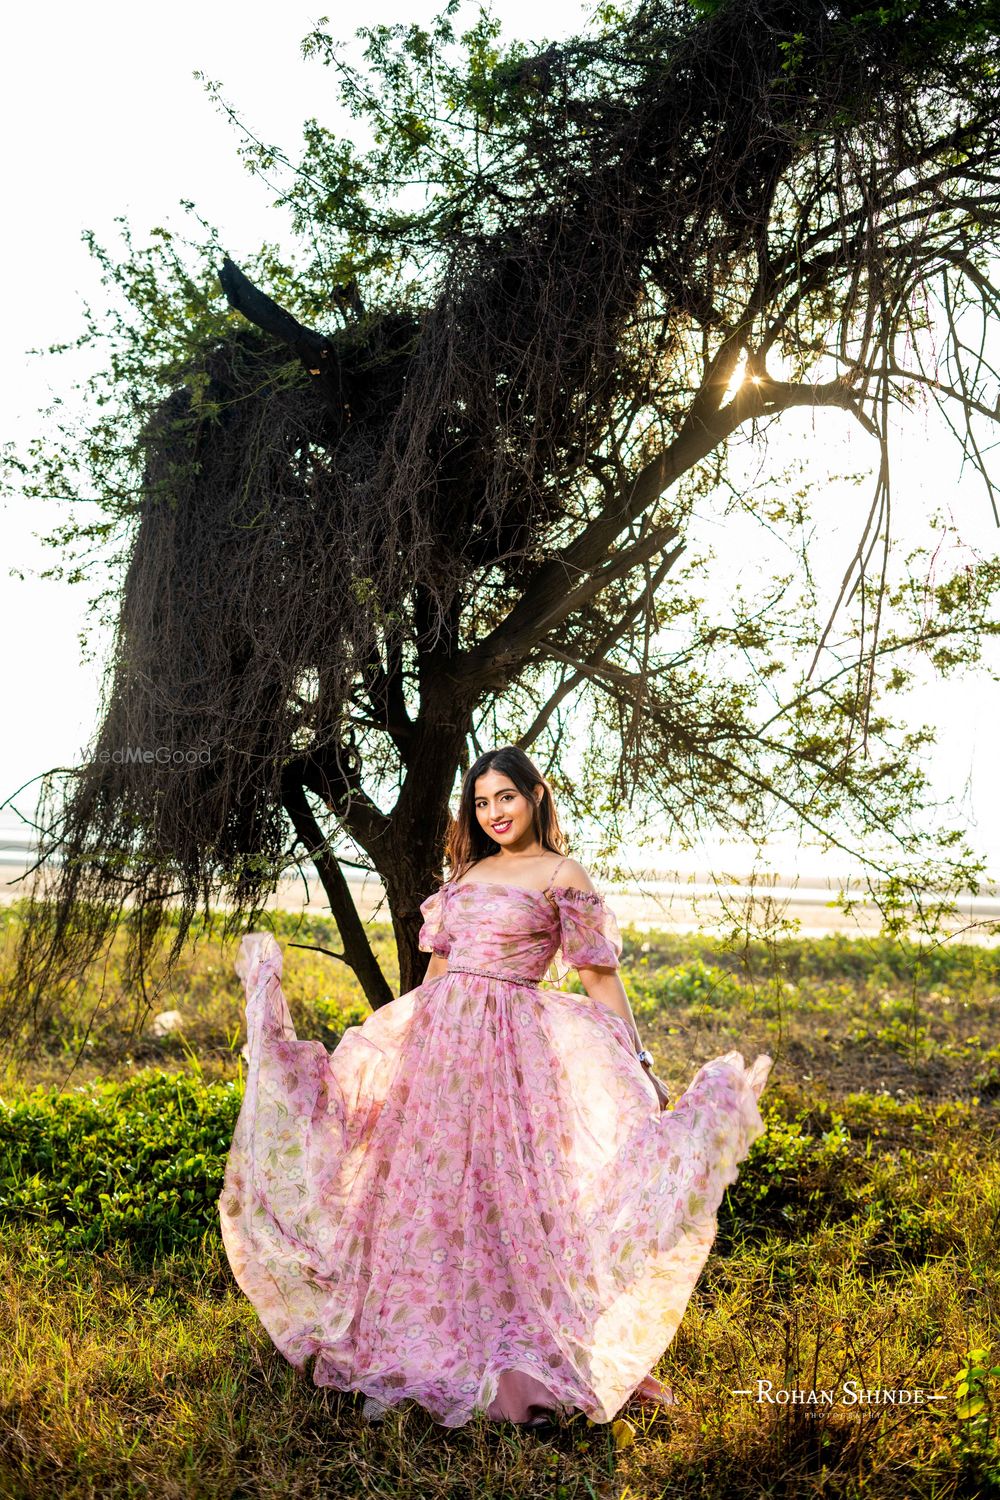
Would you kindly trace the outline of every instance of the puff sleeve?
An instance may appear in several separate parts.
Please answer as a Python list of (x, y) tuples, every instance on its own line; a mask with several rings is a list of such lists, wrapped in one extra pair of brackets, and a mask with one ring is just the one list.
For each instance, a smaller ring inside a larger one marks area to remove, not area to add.
[(420, 910), (424, 920), (418, 935), (419, 950), (447, 957), (450, 951), (451, 942), (445, 926), (445, 888), (441, 887), (435, 891), (420, 904)]
[(617, 969), (623, 945), (616, 917), (599, 893), (556, 887), (552, 893), (559, 911), (562, 955), (567, 964), (575, 968), (590, 966)]

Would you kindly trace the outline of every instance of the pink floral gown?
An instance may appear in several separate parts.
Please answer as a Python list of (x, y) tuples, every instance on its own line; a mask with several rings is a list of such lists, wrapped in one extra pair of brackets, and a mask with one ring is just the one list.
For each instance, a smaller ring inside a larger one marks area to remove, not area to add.
[(422, 902), (421, 949), (447, 956), (449, 972), (400, 996), (348, 1030), (331, 1053), (319, 1041), (297, 1040), (281, 986), (282, 952), (267, 933), (245, 936), (236, 966), (246, 990), (249, 1065), (219, 1204), (224, 1244), (233, 1272), (278, 1350), (300, 1370), (312, 1356), (315, 1384), (365, 1393), (376, 1412), (412, 1397), (440, 1424), (457, 1428), (481, 1409), (487, 1417), (526, 1420), (534, 1413), (581, 1410), (599, 1423), (611, 1420), (630, 1396), (670, 1399), (650, 1372), (673, 1338), (716, 1234), (716, 1209), (763, 1124), (758, 1104), (772, 1061), (762, 1053), (748, 1070), (738, 1050), (705, 1062), (672, 1108), (662, 1113), (622, 1018), (598, 1000), (537, 985), (559, 947), (568, 965), (617, 968), (622, 945), (615, 916), (600, 895), (551, 883), (546, 891), (469, 881), (446, 884)]

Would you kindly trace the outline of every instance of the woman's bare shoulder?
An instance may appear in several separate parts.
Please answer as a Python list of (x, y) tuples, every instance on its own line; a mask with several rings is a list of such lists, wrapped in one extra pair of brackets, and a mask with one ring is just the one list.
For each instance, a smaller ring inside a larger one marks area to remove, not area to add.
[(593, 892), (596, 888), (585, 866), (579, 861), (568, 856), (560, 865), (555, 873), (554, 882), (557, 886), (564, 886), (589, 892)]

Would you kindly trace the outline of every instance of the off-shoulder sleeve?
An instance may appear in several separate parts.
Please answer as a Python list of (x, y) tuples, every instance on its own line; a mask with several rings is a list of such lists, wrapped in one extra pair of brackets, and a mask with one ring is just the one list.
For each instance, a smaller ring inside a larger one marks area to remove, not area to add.
[(420, 950), (444, 956), (449, 955), (451, 943), (445, 927), (445, 892), (443, 886), (435, 891), (420, 904), (420, 910), (424, 919), (418, 937), (418, 946)]
[(569, 888), (554, 887), (552, 893), (559, 910), (562, 954), (567, 964), (575, 968), (592, 966), (617, 969), (623, 946), (616, 917), (599, 893)]

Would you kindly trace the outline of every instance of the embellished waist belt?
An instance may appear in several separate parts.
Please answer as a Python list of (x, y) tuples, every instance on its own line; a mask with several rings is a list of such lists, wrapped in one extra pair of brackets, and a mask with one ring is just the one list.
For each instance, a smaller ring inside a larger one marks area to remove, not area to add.
[(536, 987), (544, 976), (536, 978), (529, 978), (493, 971), (487, 971), (474, 968), (448, 964), (447, 973), (467, 973), (503, 980), (512, 984), (530, 987)]

